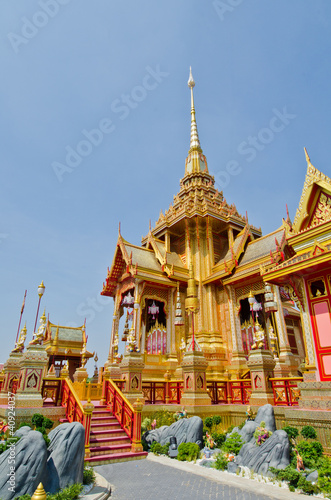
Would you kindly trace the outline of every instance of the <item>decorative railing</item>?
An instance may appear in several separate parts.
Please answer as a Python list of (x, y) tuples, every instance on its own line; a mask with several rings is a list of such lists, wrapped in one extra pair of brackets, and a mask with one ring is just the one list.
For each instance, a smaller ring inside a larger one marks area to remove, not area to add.
[(211, 398), (212, 404), (248, 404), (252, 392), (250, 379), (238, 379), (240, 380), (222, 381), (207, 381), (207, 392)]
[(290, 378), (271, 378), (269, 379), (272, 385), (273, 392), (274, 396), (274, 404), (277, 406), (297, 406), (301, 394), (297, 384), (304, 379), (301, 377), (292, 377)]
[(252, 392), (251, 381), (250, 379), (242, 379), (238, 380), (233, 380), (229, 381), (230, 393), (231, 397), (229, 402), (233, 404), (242, 404), (244, 405), (249, 404), (249, 400)]
[(183, 389), (183, 381), (146, 381), (142, 380), (142, 390), (145, 401), (145, 404), (180, 404), (180, 400), (182, 395)]
[(131, 451), (142, 451), (141, 438), (141, 413), (143, 406), (142, 402), (137, 401), (133, 405), (129, 402), (113, 380), (107, 378), (104, 382), (103, 396), (106, 404), (112, 414), (118, 421), (121, 427), (127, 434), (131, 441)]
[(228, 401), (227, 397), (229, 392), (228, 389), (228, 382), (224, 381), (225, 382), (213, 381), (207, 381), (207, 391), (211, 399), (212, 404), (226, 404)]
[(88, 382), (85, 379), (81, 382), (76, 382), (78, 381), (73, 382), (73, 386), (78, 396), (81, 401), (85, 401), (92, 400), (97, 401), (101, 399), (102, 395), (102, 390), (103, 386), (102, 383)]
[(112, 381), (116, 384), (118, 388), (122, 391), (125, 385), (125, 380), (123, 379), (112, 379)]
[(171, 404), (180, 404), (181, 396), (182, 398), (183, 388), (183, 381), (174, 381), (170, 382), (171, 381), (167, 382), (168, 396), (168, 403)]
[(94, 406), (88, 402), (88, 404), (83, 406), (76, 392), (70, 379), (67, 378), (62, 380), (62, 388), (61, 405), (65, 408), (66, 416), (69, 422), (80, 422), (84, 426), (85, 430), (85, 455), (89, 457), (90, 451), (89, 446), (90, 436), (91, 418)]
[(43, 378), (42, 391), (43, 404), (46, 405), (58, 406), (61, 401), (61, 388), (62, 378)]

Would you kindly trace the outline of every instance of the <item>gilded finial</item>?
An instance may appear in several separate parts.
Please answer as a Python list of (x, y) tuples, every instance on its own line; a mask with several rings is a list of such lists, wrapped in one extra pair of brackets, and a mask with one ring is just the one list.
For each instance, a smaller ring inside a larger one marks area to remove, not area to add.
[(192, 75), (192, 70), (190, 65), (190, 73), (188, 82), (188, 86), (191, 88), (193, 88), (195, 86), (195, 82)]
[(200, 152), (202, 152), (200, 144), (199, 139), (196, 120), (195, 113), (194, 98), (193, 93), (193, 89), (195, 85), (195, 82), (193, 78), (192, 73), (191, 66), (190, 68), (190, 73), (188, 83), (189, 88), (190, 86), (191, 92), (191, 127), (190, 148), (190, 152), (196, 150)]
[(39, 483), (39, 484), (36, 490), (31, 498), (31, 500), (46, 500), (46, 493), (45, 491), (42, 483)]
[(304, 150), (307, 163), (310, 164), (311, 162), (311, 161), (306, 148), (304, 146)]

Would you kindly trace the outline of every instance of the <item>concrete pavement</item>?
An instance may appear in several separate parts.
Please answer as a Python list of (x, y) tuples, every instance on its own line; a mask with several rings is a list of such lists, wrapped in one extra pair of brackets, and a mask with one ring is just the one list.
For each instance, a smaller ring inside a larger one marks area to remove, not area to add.
[(111, 485), (111, 500), (199, 500), (203, 499), (214, 500), (268, 500), (272, 499), (287, 500), (306, 500), (307, 496), (289, 492), (288, 490), (280, 487), (253, 481), (223, 472), (198, 466), (192, 463), (181, 462), (162, 456), (156, 456), (150, 453), (147, 459), (113, 464), (95, 467), (96, 472), (104, 476)]

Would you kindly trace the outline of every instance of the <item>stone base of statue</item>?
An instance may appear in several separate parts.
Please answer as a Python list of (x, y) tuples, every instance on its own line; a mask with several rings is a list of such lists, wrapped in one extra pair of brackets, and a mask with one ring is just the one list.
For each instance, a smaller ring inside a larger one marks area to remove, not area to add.
[(13, 388), (13, 385), (17, 385), (20, 373), (20, 367), (21, 369), (20, 363), (23, 356), (22, 352), (11, 352), (8, 359), (4, 364), (3, 370), (4, 372), (4, 377), (2, 387), (0, 394), (0, 405), (8, 405), (8, 392), (11, 392)]
[(269, 350), (260, 349), (250, 350), (249, 358), (246, 365), (250, 368), (252, 388), (251, 396), (249, 402), (250, 405), (256, 405), (260, 406), (266, 404), (274, 404), (274, 399), (272, 387), (269, 378), (273, 378), (273, 370), (276, 363), (273, 356)]
[(196, 350), (192, 351), (186, 351), (183, 357), (182, 366), (184, 382), (183, 389), (183, 393), (181, 399), (180, 404), (184, 406), (190, 406), (211, 405), (211, 400), (209, 394), (207, 393), (206, 376), (206, 371), (208, 364), (208, 362), (201, 351)]
[(87, 371), (85, 367), (79, 367), (75, 372), (73, 376), (74, 380), (74, 382), (80, 382), (80, 383), (87, 380), (88, 376), (88, 375)]
[(16, 407), (42, 407), (43, 403), (43, 399), (41, 394), (42, 388), (43, 378), (48, 373), (46, 372), (49, 359), (44, 346), (37, 344), (29, 344), (21, 359), (20, 365), (21, 365), (19, 386), (18, 387), (15, 400)]
[(125, 354), (121, 363), (120, 367), (121, 373), (121, 377), (125, 382), (122, 391), (126, 398), (132, 403), (134, 403), (138, 397), (143, 404), (144, 398), (142, 388), (142, 372), (144, 368), (144, 356), (140, 353), (134, 352), (130, 352)]

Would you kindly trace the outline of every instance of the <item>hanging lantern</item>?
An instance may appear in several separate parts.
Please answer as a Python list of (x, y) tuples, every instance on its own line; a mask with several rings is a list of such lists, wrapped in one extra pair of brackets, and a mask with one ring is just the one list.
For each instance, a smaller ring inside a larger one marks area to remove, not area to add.
[(266, 285), (265, 288), (265, 296), (264, 294), (265, 301), (264, 306), (265, 312), (275, 312), (278, 310), (278, 306), (274, 298), (274, 294), (273, 293), (270, 285)]
[(155, 315), (159, 314), (159, 307), (157, 306), (156, 305), (154, 300), (151, 307), (150, 305), (148, 308), (148, 313), (151, 314), (152, 314), (152, 318), (153, 320), (155, 319)]
[(178, 326), (184, 325), (184, 321), (182, 313), (181, 305), (181, 301), (179, 289), (179, 284), (178, 282), (177, 289), (176, 306), (175, 319), (174, 324)]
[(134, 297), (132, 296), (130, 290), (125, 297), (123, 299), (121, 303), (122, 306), (131, 307), (133, 307), (134, 301)]

